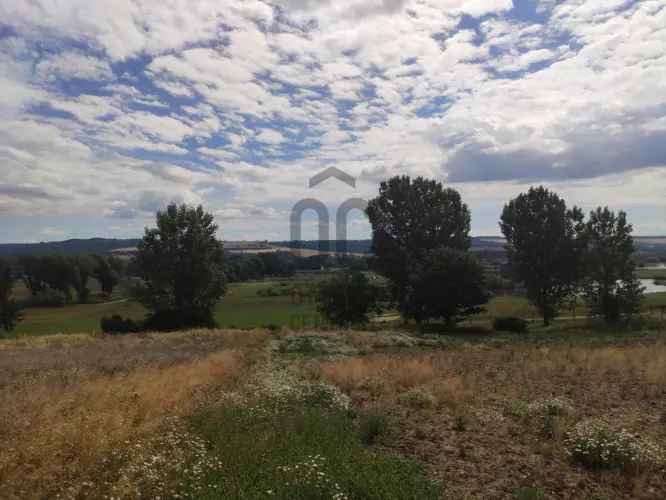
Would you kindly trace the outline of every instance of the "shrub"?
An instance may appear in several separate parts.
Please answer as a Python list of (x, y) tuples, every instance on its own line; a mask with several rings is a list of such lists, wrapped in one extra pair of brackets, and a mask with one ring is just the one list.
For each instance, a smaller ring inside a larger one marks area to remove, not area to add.
[(143, 329), (140, 323), (128, 318), (124, 318), (117, 314), (110, 317), (103, 317), (100, 322), (102, 331), (105, 333), (114, 334), (121, 334), (141, 332)]
[(400, 403), (414, 409), (423, 409), (430, 408), (435, 405), (435, 399), (431, 393), (418, 389), (412, 389), (400, 395), (399, 398)]
[(546, 496), (543, 490), (538, 488), (528, 487), (530, 488), (523, 488), (517, 491), (515, 496), (516, 500), (545, 500)]
[(572, 415), (575, 411), (573, 404), (570, 400), (560, 397), (555, 397), (555, 398), (536, 400), (527, 405), (527, 414), (534, 415), (565, 416)]
[(383, 414), (374, 412), (363, 415), (360, 420), (359, 431), (360, 438), (363, 443), (368, 446), (374, 445), (382, 435), (386, 432), (387, 426), (386, 418)]
[(587, 420), (577, 424), (568, 432), (565, 441), (568, 452), (575, 461), (590, 469), (622, 469), (635, 472), (646, 469), (661, 467), (666, 464), (666, 454), (663, 448), (650, 440), (630, 433), (623, 429), (618, 431), (610, 427), (604, 420)]
[(493, 323), (493, 329), (496, 331), (504, 331), (518, 333), (525, 333), (528, 328), (528, 322), (520, 318), (514, 317), (501, 317), (495, 319)]

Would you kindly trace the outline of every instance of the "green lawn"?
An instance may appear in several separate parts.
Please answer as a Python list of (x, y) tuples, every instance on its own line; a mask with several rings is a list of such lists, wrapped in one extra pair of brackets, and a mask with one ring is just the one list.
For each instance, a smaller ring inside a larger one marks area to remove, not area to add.
[[(314, 324), (316, 317), (316, 305), (311, 301), (304, 301), (300, 304), (293, 302), (291, 296), (272, 296), (268, 297), (256, 295), (259, 289), (279, 288), (281, 282), (262, 282), (231, 285), (226, 295), (216, 308), (215, 317), (221, 327), (228, 328), (234, 327), (241, 328), (259, 327), (273, 324), (278, 325), (305, 326)], [(100, 321), (102, 317), (117, 314), (139, 320), (145, 316), (145, 310), (139, 303), (121, 299), (99, 304), (75, 304), (60, 308), (29, 308), (24, 311), (24, 320), (16, 327), (16, 333), (27, 335), (41, 335), (57, 333), (92, 333), (100, 331)]]
[(666, 268), (652, 269), (643, 269), (639, 268), (637, 271), (637, 274), (640, 279), (649, 279), (662, 278), (666, 278)]
[[(225, 297), (218, 305), (215, 311), (215, 318), (222, 328), (249, 328), (273, 325), (282, 326), (289, 326), (295, 329), (317, 326), (318, 317), (313, 297), (309, 296), (296, 304), (290, 295), (264, 296), (258, 295), (258, 291), (271, 289), (277, 291), (293, 286), (305, 286), (322, 277), (307, 276), (285, 281), (271, 281), (231, 285)], [(123, 299), (114, 298), (111, 302), (92, 304), (75, 304), (60, 308), (29, 308), (24, 311), (25, 319), (16, 327), (16, 333), (23, 335), (41, 335), (59, 333), (96, 333), (100, 331), (100, 318), (116, 314), (140, 320), (145, 314), (144, 308), (138, 303)], [(537, 319), (539, 315), (535, 308), (523, 297), (509, 296), (498, 296), (493, 298), (486, 307), (486, 312), (471, 320), (486, 322), (500, 316), (512, 316)], [(659, 315), (659, 308), (666, 305), (666, 293), (648, 294), (641, 308), (645, 311), (651, 311)], [(576, 317), (587, 315), (587, 308), (580, 302), (576, 308)], [(572, 311), (566, 310), (560, 313), (560, 317), (567, 319), (573, 316)]]

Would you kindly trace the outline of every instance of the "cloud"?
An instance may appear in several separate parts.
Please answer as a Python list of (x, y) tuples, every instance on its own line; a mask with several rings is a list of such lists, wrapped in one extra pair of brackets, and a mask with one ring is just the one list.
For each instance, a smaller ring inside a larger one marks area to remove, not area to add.
[[(225, 220), (233, 234), (248, 234), (242, 214), (265, 209), (256, 231), (279, 232), (281, 218), (298, 199), (314, 195), (335, 206), (341, 196), (373, 197), (379, 181), (396, 174), (423, 175), (453, 183), (479, 207), (480, 228), (494, 227), (491, 215), (503, 201), (530, 183), (546, 182), (576, 197), (590, 194), (579, 186), (593, 178), (602, 193), (616, 197), (622, 188), (633, 192), (623, 198), (654, 214), (663, 209), (654, 196), (654, 188), (627, 181), (637, 176), (657, 182), (665, 168), (666, 100), (666, 7), (661, 1), (534, 1), (538, 14), (515, 8), (510, 0), (121, 0), (110, 3), (33, 1), (0, 3), (0, 15), (8, 29), (0, 43), (0, 208), (4, 213), (39, 214), (49, 212), (72, 218), (81, 212), (122, 217), (138, 225), (154, 208), (173, 200), (204, 204)], [(355, 193), (335, 189), (307, 190), (307, 178), (331, 165), (360, 178)]]
[(113, 77), (113, 72), (108, 62), (97, 58), (76, 52), (71, 51), (57, 54), (41, 60), (36, 66), (35, 71), (39, 78), (46, 81), (52, 81), (58, 78), (65, 79), (108, 80)]

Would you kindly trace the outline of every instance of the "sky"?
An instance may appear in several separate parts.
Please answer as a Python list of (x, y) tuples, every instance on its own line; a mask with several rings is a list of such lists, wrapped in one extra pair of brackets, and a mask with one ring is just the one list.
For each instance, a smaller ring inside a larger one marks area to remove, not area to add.
[[(113, 0), (0, 0), (0, 242), (50, 241), (78, 237), (139, 237), (159, 209), (171, 202), (201, 204), (215, 216), (224, 240), (289, 239), (289, 212), (300, 199), (315, 198), (326, 204), (334, 221), (336, 208), (348, 199), (377, 196), (379, 182), (395, 175), (426, 176), (458, 190), (471, 209), (473, 235), (496, 235), (502, 205), (532, 185), (543, 184), (587, 211), (600, 205), (626, 211), (637, 235), (666, 235), (666, 0)], [(355, 188), (332, 179), (310, 189), (307, 180), (330, 166), (356, 177)], [(349, 220), (349, 238), (365, 238), (371, 234), (367, 219), (356, 210)], [(316, 238), (316, 219), (309, 212), (303, 223), (303, 238)]]

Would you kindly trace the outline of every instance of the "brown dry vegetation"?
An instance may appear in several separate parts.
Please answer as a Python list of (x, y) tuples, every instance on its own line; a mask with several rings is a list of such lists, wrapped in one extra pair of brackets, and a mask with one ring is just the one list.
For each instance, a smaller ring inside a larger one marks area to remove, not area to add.
[[(666, 343), (648, 345), (599, 347), (555, 344), (546, 347), (527, 344), (492, 346), (477, 344), (435, 353), (413, 352), (350, 357), (320, 363), (319, 376), (338, 385), (350, 394), (360, 407), (389, 413), (395, 431), (384, 445), (426, 461), (435, 475), (443, 479), (452, 498), (512, 498), (520, 488), (537, 486), (550, 498), (666, 498), (666, 476), (663, 470), (631, 475), (615, 472), (589, 472), (571, 463), (561, 439), (571, 421), (600, 416), (619, 428), (625, 428), (662, 444), (666, 443)], [(505, 409), (513, 403), (538, 401), (554, 397), (565, 397), (573, 403), (575, 416), (548, 422), (550, 436), (544, 437), (544, 419), (515, 418)]]
[[(59, 494), (73, 498), (100, 496), (111, 491), (123, 495), (116, 486), (128, 478), (119, 476), (119, 471), (129, 465), (127, 449), (137, 446), (173, 426), (178, 417), (187, 415), (208, 396), (232, 384), (252, 359), (252, 353), (268, 338), (264, 332), (193, 331), (184, 333), (118, 337), (53, 337), (21, 343), (6, 341), (0, 345), (0, 480), (3, 498), (50, 498)], [(132, 453), (132, 460), (143, 461), (142, 453)]]

